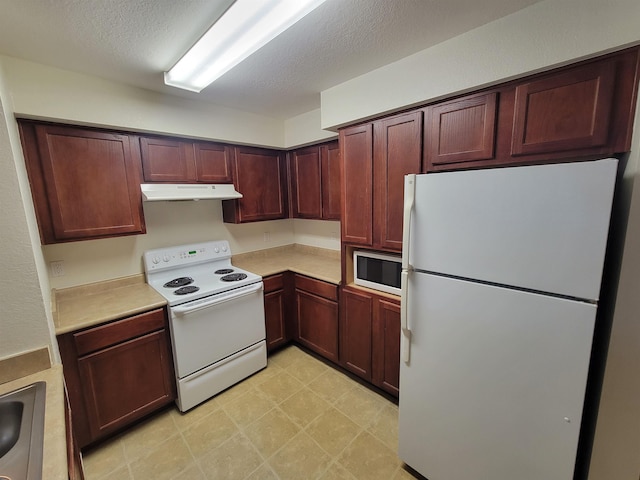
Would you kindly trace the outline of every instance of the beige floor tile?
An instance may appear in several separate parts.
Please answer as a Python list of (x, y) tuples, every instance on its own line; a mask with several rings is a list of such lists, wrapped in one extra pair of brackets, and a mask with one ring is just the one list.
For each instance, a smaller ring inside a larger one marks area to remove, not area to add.
[(351, 389), (337, 400), (333, 405), (359, 425), (363, 427), (369, 426), (383, 408), (391, 403), (377, 394), (359, 386)]
[(409, 480), (422, 479), (427, 480), (422, 477), (418, 475), (414, 476), (412, 473), (407, 470), (405, 470), (404, 466), (400, 466), (394, 475), (392, 479), (393, 480)]
[(330, 404), (324, 400), (317, 394), (307, 388), (304, 388), (287, 399), (280, 404), (280, 408), (295, 422), (303, 428), (325, 411), (332, 407)]
[(144, 480), (151, 479), (158, 480), (178, 478), (180, 473), (196, 462), (183, 438), (180, 434), (177, 434), (167, 440), (150, 454), (139, 459), (131, 463), (131, 469), (134, 480)]
[(245, 427), (265, 414), (275, 406), (273, 402), (263, 394), (256, 390), (252, 390), (233, 401), (223, 405), (223, 409), (231, 418), (235, 422), (241, 427)]
[(215, 397), (203, 403), (184, 413), (179, 410), (177, 406), (171, 410), (172, 417), (179, 430), (184, 430), (195, 424), (201, 422), (204, 418), (220, 408), (220, 404)]
[(347, 377), (343, 374), (332, 369), (328, 369), (317, 378), (309, 383), (308, 387), (329, 403), (333, 403), (353, 388), (354, 388), (355, 382)]
[(265, 463), (263, 464), (246, 478), (246, 480), (279, 480), (278, 476), (274, 473), (272, 469)]
[(254, 388), (254, 384), (247, 380), (243, 380), (220, 393), (215, 397), (214, 397), (217, 403), (222, 406), (235, 401), (250, 392)]
[(394, 404), (390, 403), (383, 407), (373, 419), (367, 430), (384, 443), (395, 452), (397, 452), (398, 442), (398, 407)]
[(83, 455), (83, 461), (86, 480), (97, 480), (126, 465), (126, 459), (123, 446), (120, 437), (116, 437)]
[(283, 368), (287, 367), (297, 360), (302, 359), (309, 356), (299, 348), (293, 345), (284, 348), (278, 351), (270, 356), (270, 360), (275, 364)]
[(251, 441), (263, 458), (268, 458), (290, 440), (300, 431), (300, 427), (288, 418), (282, 410), (275, 408), (268, 412), (245, 429), (245, 434)]
[(360, 432), (361, 428), (342, 413), (335, 408), (331, 408), (322, 414), (312, 422), (305, 430), (327, 453), (334, 457), (340, 453)]
[(304, 432), (301, 432), (288, 443), (267, 461), (281, 480), (317, 479), (327, 468), (331, 462), (331, 458)]
[(303, 388), (303, 384), (294, 377), (285, 371), (279, 372), (267, 381), (258, 385), (257, 389), (261, 391), (274, 402), (278, 404), (294, 394)]
[(209, 480), (243, 480), (264, 462), (249, 440), (242, 433), (238, 433), (219, 447), (210, 452), (199, 460), (199, 465)]
[(178, 429), (173, 420), (171, 411), (167, 410), (156, 415), (129, 430), (126, 435), (122, 437), (125, 455), (128, 462), (132, 462), (137, 459), (150, 453), (157, 447), (171, 437), (178, 433)]
[(206, 480), (206, 477), (202, 471), (197, 463), (193, 463), (183, 471), (178, 474), (175, 478), (182, 480)]
[(367, 432), (362, 432), (352, 443), (348, 445), (338, 458), (338, 462), (359, 480), (387, 480), (391, 479), (400, 465), (400, 461), (395, 453), (385, 445)]
[(320, 478), (319, 480), (356, 480), (345, 468), (341, 466), (337, 463), (333, 463), (327, 470)]
[(314, 380), (329, 368), (320, 361), (308, 355), (305, 357), (295, 360), (285, 368), (285, 371), (299, 380), (305, 385)]
[(198, 458), (218, 447), (227, 440), (239, 432), (238, 428), (224, 410), (218, 410), (205, 417), (200, 423), (196, 423), (182, 433), (194, 456)]

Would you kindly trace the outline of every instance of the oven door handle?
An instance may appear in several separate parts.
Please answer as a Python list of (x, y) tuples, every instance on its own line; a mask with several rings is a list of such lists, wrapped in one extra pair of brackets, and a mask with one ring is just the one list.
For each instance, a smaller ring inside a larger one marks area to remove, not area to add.
[(236, 300), (242, 297), (250, 295), (263, 290), (263, 283), (259, 281), (259, 283), (234, 290), (217, 295), (215, 295), (210, 299), (197, 300), (181, 306), (171, 307), (171, 313), (179, 315), (185, 315), (221, 304), (230, 301)]

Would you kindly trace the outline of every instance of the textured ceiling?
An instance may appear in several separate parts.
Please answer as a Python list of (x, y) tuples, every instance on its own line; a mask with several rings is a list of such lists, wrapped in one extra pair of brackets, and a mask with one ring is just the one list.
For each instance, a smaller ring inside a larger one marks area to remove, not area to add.
[(321, 91), (523, 8), (540, 0), (328, 0), (316, 10), (198, 94), (164, 86), (162, 72), (170, 68), (234, 0), (0, 0), (0, 53), (157, 91), (280, 118), (288, 118), (319, 107)]

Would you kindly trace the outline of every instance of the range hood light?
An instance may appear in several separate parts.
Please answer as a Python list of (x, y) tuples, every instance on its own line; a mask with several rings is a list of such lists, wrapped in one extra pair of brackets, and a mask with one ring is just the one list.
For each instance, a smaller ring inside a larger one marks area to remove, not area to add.
[(166, 201), (189, 200), (219, 199), (218, 200), (242, 198), (242, 195), (236, 191), (233, 184), (141, 184), (141, 189), (143, 201)]

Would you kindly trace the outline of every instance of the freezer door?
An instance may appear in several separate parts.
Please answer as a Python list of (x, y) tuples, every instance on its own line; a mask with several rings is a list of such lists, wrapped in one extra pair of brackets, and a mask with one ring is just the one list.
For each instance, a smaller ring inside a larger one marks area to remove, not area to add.
[(592, 300), (598, 299), (617, 167), (616, 158), (597, 161), (420, 175), (416, 177), (414, 207), (412, 211), (409, 262), (415, 269), (446, 274)]
[(412, 273), (409, 279), (409, 324), (412, 334), (409, 364), (401, 363), (399, 410), (399, 456), (409, 465), (431, 480), (459, 480), (480, 479), (503, 480), (572, 480), (589, 362), (596, 307), (590, 304), (431, 275)]

